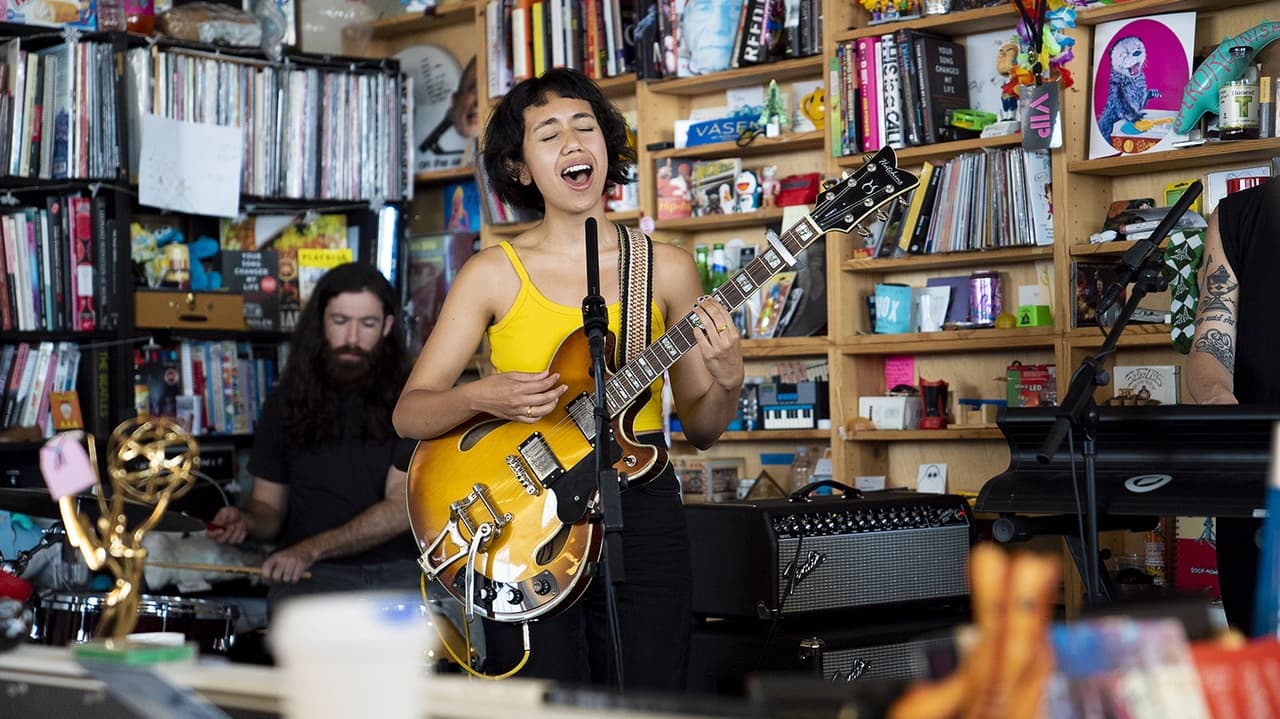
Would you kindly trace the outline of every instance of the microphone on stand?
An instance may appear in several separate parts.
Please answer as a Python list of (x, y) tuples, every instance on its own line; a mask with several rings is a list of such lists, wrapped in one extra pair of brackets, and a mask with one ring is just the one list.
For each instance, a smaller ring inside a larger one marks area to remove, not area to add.
[(607, 309), (600, 293), (597, 219), (589, 216), (585, 223), (587, 283), (587, 294), (583, 301), (582, 308), (584, 323), (584, 329), (590, 342), (604, 339), (608, 329)]
[(1123, 255), (1116, 277), (1104, 293), (1096, 309), (1096, 316), (1101, 317), (1117, 300), (1128, 284), (1134, 280), (1153, 255), (1159, 252), (1159, 244), (1170, 232), (1202, 191), (1202, 183), (1197, 180), (1191, 183), (1149, 237), (1137, 241), (1133, 247)]

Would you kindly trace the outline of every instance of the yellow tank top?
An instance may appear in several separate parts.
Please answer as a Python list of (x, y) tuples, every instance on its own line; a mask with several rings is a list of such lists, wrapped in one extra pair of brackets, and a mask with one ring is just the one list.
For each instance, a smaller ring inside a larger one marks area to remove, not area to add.
[[(515, 251), (507, 241), (499, 243), (522, 282), (509, 312), (486, 330), (490, 346), (490, 361), (498, 372), (514, 371), (537, 372), (546, 369), (563, 339), (583, 326), (582, 309), (553, 302), (540, 293), (530, 279)], [(662, 430), (661, 397), (663, 382), (661, 377), (651, 385), (651, 397), (638, 414), (633, 428), (636, 433)], [(665, 322), (655, 302), (650, 304), (652, 314), (650, 343), (665, 332)], [(607, 306), (609, 330), (620, 336), (620, 304), (614, 303)]]

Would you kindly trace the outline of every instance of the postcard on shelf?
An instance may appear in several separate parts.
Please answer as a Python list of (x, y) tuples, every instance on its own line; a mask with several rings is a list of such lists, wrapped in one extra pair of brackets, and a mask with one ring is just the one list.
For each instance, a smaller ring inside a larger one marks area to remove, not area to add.
[(1184, 89), (1191, 76), (1192, 41), (1195, 36), (1196, 13), (1186, 12), (1159, 15), (1102, 23), (1095, 27), (1089, 153), (1090, 159), (1169, 150), (1187, 137), (1174, 131)]
[(479, 110), (476, 83), (476, 58), (473, 54), (465, 65), (447, 49), (439, 45), (425, 43), (407, 46), (394, 55), (400, 62), (401, 67), (412, 80), (413, 96), (413, 127), (414, 153), (413, 168), (415, 172), (428, 172), (473, 165), (479, 128)]
[(175, 120), (146, 114), (142, 120), (138, 197), (141, 204), (175, 211), (220, 217), (233, 217), (238, 215), (245, 145), (240, 128)]
[(474, 179), (446, 184), (442, 191), (444, 206), (445, 230), (451, 232), (479, 232), (481, 228), (480, 202), (479, 189)]
[(1170, 404), (1178, 404), (1180, 396), (1179, 387), (1180, 368), (1173, 365), (1156, 365), (1134, 366), (1116, 365), (1113, 371), (1114, 397), (1144, 401), (1153, 400), (1165, 405)]
[(55, 430), (62, 431), (80, 429), (84, 427), (82, 414), (77, 392), (73, 391), (53, 391), (49, 392), (50, 415), (52, 416)]

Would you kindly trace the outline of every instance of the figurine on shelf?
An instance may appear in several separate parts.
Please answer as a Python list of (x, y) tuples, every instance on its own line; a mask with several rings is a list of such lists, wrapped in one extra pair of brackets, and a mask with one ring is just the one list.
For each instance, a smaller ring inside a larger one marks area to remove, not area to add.
[(735, 189), (737, 197), (736, 212), (752, 212), (761, 208), (761, 188), (756, 174), (750, 170), (743, 170), (735, 180)]
[(877, 24), (887, 22), (894, 22), (911, 18), (919, 17), (921, 13), (921, 0), (861, 0), (862, 6), (872, 14), (869, 24)]
[(780, 135), (782, 129), (789, 127), (790, 123), (786, 108), (786, 104), (776, 80), (771, 80), (767, 91), (764, 106), (756, 123), (765, 130), (766, 137), (776, 137)]
[(767, 208), (774, 206), (776, 198), (780, 188), (780, 182), (776, 179), (777, 165), (769, 165), (762, 168), (762, 179), (760, 183), (761, 199), (761, 207)]

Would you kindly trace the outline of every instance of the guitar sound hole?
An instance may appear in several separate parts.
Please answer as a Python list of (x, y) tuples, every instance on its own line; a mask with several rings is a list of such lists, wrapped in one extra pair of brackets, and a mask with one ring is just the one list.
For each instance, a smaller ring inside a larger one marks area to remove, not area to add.
[(464, 452), (469, 450), (482, 440), (485, 436), (501, 424), (503, 423), (497, 419), (492, 421), (479, 424), (471, 428), (460, 438), (459, 445), (459, 449)]
[(547, 542), (542, 545), (535, 554), (535, 561), (540, 565), (544, 566), (548, 564), (560, 554), (567, 542), (570, 534), (571, 526), (562, 524), (560, 530)]

